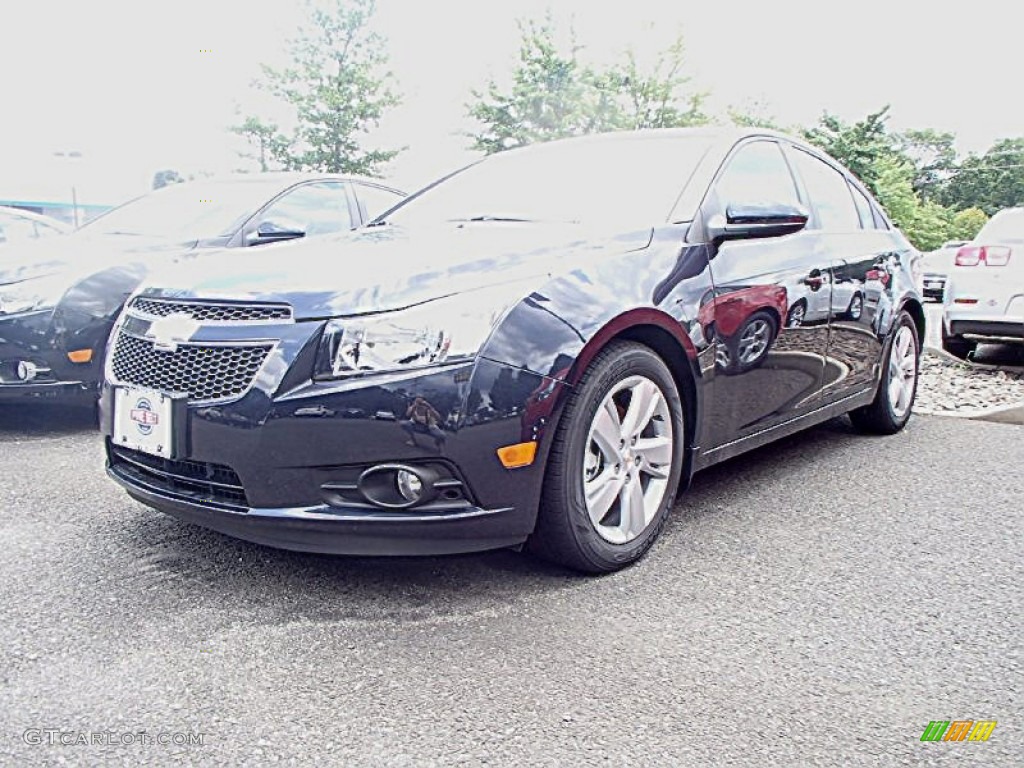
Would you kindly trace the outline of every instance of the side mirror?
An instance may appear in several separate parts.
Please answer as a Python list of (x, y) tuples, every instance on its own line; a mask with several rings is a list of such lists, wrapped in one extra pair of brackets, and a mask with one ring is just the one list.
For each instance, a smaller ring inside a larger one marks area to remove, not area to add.
[(306, 233), (298, 223), (288, 220), (264, 219), (247, 238), (248, 245), (254, 245), (300, 238), (305, 237)]
[(756, 203), (752, 204), (727, 204), (725, 217), (720, 214), (713, 215), (708, 223), (708, 232), (712, 241), (717, 244), (729, 240), (777, 237), (795, 233), (805, 228), (809, 217), (807, 211), (800, 207), (779, 203)]

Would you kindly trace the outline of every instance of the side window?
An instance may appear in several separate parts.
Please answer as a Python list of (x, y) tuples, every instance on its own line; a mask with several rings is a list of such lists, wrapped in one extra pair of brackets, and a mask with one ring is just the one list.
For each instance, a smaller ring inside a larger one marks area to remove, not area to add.
[(399, 203), (405, 197), (394, 191), (379, 187), (362, 184), (356, 184), (352, 186), (356, 194), (359, 202), (359, 206), (365, 222), (370, 221)]
[(851, 184), (850, 188), (860, 220), (862, 229), (872, 230), (877, 228), (875, 222), (871, 204), (867, 198), (861, 191)]
[(261, 214), (257, 223), (261, 230), (278, 232), (295, 231), (304, 231), (307, 237), (348, 231), (354, 227), (350, 212), (345, 182), (315, 182), (299, 186), (276, 201)]
[(795, 150), (793, 156), (798, 170), (804, 181), (813, 204), (817, 212), (821, 228), (828, 231), (855, 231), (861, 229), (860, 218), (850, 188), (844, 175), (820, 160), (801, 150)]
[(795, 182), (780, 148), (775, 142), (757, 141), (743, 146), (730, 158), (726, 167), (716, 183), (716, 193), (720, 206), (732, 203), (783, 203), (797, 206), (801, 204)]

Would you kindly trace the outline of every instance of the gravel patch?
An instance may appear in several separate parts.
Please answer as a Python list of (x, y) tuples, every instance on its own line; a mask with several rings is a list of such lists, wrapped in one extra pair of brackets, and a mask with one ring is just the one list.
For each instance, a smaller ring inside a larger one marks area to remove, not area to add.
[(951, 361), (942, 355), (925, 349), (922, 356), (919, 382), (914, 410), (933, 413), (946, 412), (967, 412), (1024, 403), (1024, 371), (1018, 372), (980, 368), (964, 363)]

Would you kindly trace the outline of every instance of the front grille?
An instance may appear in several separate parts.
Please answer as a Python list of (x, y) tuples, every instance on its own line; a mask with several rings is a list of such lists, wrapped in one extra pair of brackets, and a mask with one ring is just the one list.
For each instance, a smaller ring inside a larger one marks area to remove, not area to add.
[(216, 464), (186, 460), (171, 460), (112, 445), (109, 452), (111, 468), (127, 479), (135, 481), (170, 495), (194, 502), (212, 503), (235, 508), (249, 508), (248, 500), (238, 475), (229, 467)]
[(215, 323), (256, 322), (288, 321), (292, 320), (292, 309), (287, 305), (193, 302), (136, 297), (131, 304), (131, 309), (135, 312), (157, 317), (163, 317), (173, 314), (185, 314), (197, 321)]
[(181, 344), (174, 352), (156, 351), (152, 342), (134, 337), (122, 331), (118, 335), (112, 361), (113, 376), (119, 383), (139, 386), (170, 393), (185, 393), (191, 402), (206, 402), (238, 398), (250, 388), (273, 345), (221, 345)]

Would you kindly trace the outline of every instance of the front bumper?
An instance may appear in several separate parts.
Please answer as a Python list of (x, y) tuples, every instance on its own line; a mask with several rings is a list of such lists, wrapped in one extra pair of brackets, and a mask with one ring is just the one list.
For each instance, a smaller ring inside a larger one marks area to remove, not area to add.
[(66, 405), (87, 405), (94, 404), (96, 400), (96, 387), (83, 382), (67, 381), (28, 384), (0, 382), (0, 403), (50, 403)]
[[(96, 400), (99, 381), (99, 351), (102, 347), (103, 329), (87, 325), (83, 330), (69, 331), (66, 315), (50, 310), (0, 317), (0, 402), (46, 402), (78, 404), (87, 404)], [(30, 380), (25, 382), (16, 374), (20, 362), (29, 362), (39, 373)], [(72, 363), (68, 356), (69, 350), (89, 350), (91, 358), (87, 364)]]
[(421, 515), (367, 514), (365, 510), (345, 510), (322, 505), (309, 508), (264, 508), (234, 509), (168, 495), (146, 485), (144, 481), (108, 466), (108, 474), (123, 486), (131, 497), (144, 504), (181, 520), (250, 542), (288, 550), (327, 554), (388, 556), (453, 554), (510, 547), (522, 543), (526, 537), (520, 532), (516, 510), (509, 508), (488, 509), (470, 508), (443, 514)]
[[(101, 424), (107, 437), (107, 473), (138, 501), (180, 519), (256, 543), (292, 550), (351, 555), (420, 555), (480, 551), (522, 544), (533, 530), (543, 476), (543, 449), (532, 466), (511, 470), (502, 467), (495, 449), (541, 435), (550, 413), (523, 407), (530, 394), (544, 387), (546, 378), (483, 359), (474, 364), (390, 379), (303, 384), (282, 396), (257, 387), (235, 402), (206, 406), (190, 403), (185, 411), (181, 452), (172, 461), (127, 452), (111, 443), (113, 386), (104, 385), (101, 398)], [(428, 505), (399, 510), (385, 510), (355, 496), (335, 492), (369, 467), (391, 464), (441, 467), (448, 490)], [(443, 417), (442, 428), (435, 433), (410, 432), (405, 410), (414, 395), (425, 396)]]

